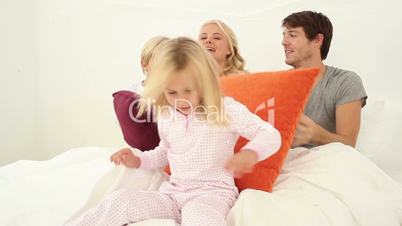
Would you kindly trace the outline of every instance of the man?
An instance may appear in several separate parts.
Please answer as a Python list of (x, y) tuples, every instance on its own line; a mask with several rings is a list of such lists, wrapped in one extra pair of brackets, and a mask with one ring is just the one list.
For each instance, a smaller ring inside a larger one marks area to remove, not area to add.
[(332, 25), (329, 19), (323, 14), (311, 11), (304, 11), (290, 14), (282, 21), (283, 33), (283, 43), (286, 58), (285, 63), (296, 68), (302, 68), (315, 67), (320, 69), (313, 91), (306, 106), (305, 111), (300, 120), (298, 125), (293, 143), (293, 147), (301, 146), (312, 147), (335, 142), (340, 142), (347, 145), (355, 146), (360, 126), (361, 109), (365, 104), (367, 96), (360, 78), (356, 73), (325, 65), (322, 61), (326, 59), (330, 47), (332, 36)]

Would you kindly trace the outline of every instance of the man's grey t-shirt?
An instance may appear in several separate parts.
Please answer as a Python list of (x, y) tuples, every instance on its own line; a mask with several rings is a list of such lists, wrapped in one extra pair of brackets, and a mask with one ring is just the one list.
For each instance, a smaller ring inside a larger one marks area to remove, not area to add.
[[(325, 74), (319, 82), (316, 85), (313, 90), (303, 113), (315, 122), (330, 132), (335, 133), (336, 129), (335, 117), (336, 107), (340, 105), (352, 102), (358, 100), (362, 100), (362, 107), (365, 105), (367, 97), (361, 78), (356, 73), (330, 66), (326, 66), (326, 70)], [(310, 145), (306, 145), (306, 147), (313, 147), (318, 145), (312, 144)]]

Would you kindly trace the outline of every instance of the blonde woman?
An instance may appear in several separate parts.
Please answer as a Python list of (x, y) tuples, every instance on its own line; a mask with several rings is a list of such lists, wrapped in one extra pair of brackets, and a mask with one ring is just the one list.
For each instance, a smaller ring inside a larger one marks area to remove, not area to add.
[(199, 41), (210, 53), (215, 59), (222, 70), (224, 75), (244, 73), (249, 73), (244, 69), (245, 61), (240, 54), (237, 41), (235, 34), (231, 28), (221, 21), (217, 20), (211, 20), (204, 23), (201, 27), (199, 35)]
[[(222, 98), (218, 83), (219, 67), (206, 50), (195, 41), (187, 38), (177, 38), (168, 41), (154, 58), (149, 78), (143, 94), (144, 99), (150, 98), (156, 101), (152, 104), (158, 108), (158, 129), (161, 140), (159, 146), (152, 150), (136, 155), (129, 149), (125, 148), (113, 154), (110, 160), (117, 164), (121, 164), (131, 168), (154, 169), (170, 165), (171, 175), (168, 181), (163, 182), (158, 191), (145, 191), (117, 190), (98, 205), (68, 225), (121, 225), (153, 218), (169, 218), (184, 226), (226, 226), (225, 217), (239, 195), (234, 183), (234, 176), (239, 177), (250, 171), (256, 163), (274, 154), (280, 146), (281, 139), (278, 131), (269, 124), (250, 112), (246, 107), (231, 98)], [(250, 140), (240, 152), (233, 154), (234, 145), (240, 135)], [(149, 109), (145, 101), (140, 104), (140, 113)]]

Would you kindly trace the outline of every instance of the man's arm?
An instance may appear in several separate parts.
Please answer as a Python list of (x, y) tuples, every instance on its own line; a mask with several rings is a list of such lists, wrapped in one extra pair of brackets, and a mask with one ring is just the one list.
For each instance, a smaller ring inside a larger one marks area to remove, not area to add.
[(360, 127), (361, 113), (361, 100), (359, 100), (344, 104), (336, 107), (336, 132), (332, 133), (323, 128), (317, 124), (308, 117), (304, 115), (301, 118), (298, 125), (292, 147), (300, 146), (304, 144), (314, 143), (320, 145), (322, 145), (334, 142), (340, 142), (347, 145), (355, 146)]

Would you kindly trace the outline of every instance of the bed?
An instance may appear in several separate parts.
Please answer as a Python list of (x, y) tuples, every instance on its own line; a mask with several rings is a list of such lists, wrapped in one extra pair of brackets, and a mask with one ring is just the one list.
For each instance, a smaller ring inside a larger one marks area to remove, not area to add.
[[(249, 225), (292, 226), (344, 226), (371, 225), (402, 226), (402, 155), (400, 135), (402, 131), (402, 113), (393, 109), (389, 110), (384, 102), (380, 101), (365, 107), (362, 114), (362, 125), (356, 152), (345, 149), (341, 144), (335, 143), (309, 150), (301, 148), (291, 150), (276, 182), (272, 193), (249, 189), (243, 191), (227, 218), (228, 225), (233, 226)], [(155, 190), (162, 181), (166, 180), (166, 175), (158, 171), (148, 171), (128, 169), (112, 165), (108, 159), (114, 148), (94, 147), (84, 147), (68, 150), (52, 159), (45, 161), (34, 161), (20, 160), (0, 168), (0, 226), (45, 226), (61, 225), (69, 218), (96, 204), (105, 195), (121, 187), (131, 187), (132, 189)], [(172, 220), (151, 219), (130, 225), (134, 226), (176, 225)]]

